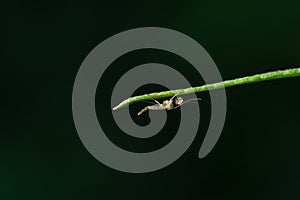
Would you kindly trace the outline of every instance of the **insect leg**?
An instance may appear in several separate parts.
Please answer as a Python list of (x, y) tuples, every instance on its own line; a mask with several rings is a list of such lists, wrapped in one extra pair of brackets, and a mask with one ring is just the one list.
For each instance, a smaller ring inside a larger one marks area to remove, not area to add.
[(175, 95), (171, 97), (170, 101), (172, 101), (177, 95), (178, 94), (173, 94)]
[(149, 106), (147, 106), (139, 112), (138, 113), (137, 115), (140, 115), (149, 110)]
[(150, 98), (163, 108), (163, 105), (161, 103), (154, 99), (149, 95), (148, 94), (146, 95), (150, 97), (148, 98)]
[(140, 115), (149, 110), (164, 110), (164, 108), (157, 104), (156, 105), (148, 106), (141, 110), (138, 114), (139, 115)]

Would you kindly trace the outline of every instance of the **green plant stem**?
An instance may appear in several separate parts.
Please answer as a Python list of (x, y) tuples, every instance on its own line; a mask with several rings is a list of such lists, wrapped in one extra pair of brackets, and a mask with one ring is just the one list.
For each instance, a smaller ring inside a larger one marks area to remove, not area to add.
[(295, 68), (293, 69), (281, 70), (277, 71), (259, 74), (225, 81), (216, 83), (208, 84), (202, 86), (186, 88), (186, 89), (169, 90), (169, 91), (158, 92), (142, 95), (137, 96), (129, 98), (123, 101), (118, 105), (113, 108), (113, 110), (116, 110), (137, 102), (148, 100), (163, 98), (172, 96), (176, 94), (177, 95), (181, 95), (200, 92), (217, 89), (222, 88), (230, 87), (240, 85), (251, 83), (260, 82), (270, 80), (287, 78), (300, 76), (300, 68)]

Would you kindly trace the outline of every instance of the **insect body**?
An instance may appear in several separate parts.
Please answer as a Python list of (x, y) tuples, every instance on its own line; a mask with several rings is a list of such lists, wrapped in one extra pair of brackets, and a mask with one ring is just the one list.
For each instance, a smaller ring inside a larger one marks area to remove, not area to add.
[(157, 103), (155, 105), (147, 106), (138, 113), (137, 115), (140, 115), (149, 110), (171, 110), (176, 108), (182, 105), (183, 101), (184, 100), (180, 97), (174, 98), (177, 96), (175, 95), (169, 100), (164, 100), (162, 104), (160, 103), (156, 100), (153, 100)]

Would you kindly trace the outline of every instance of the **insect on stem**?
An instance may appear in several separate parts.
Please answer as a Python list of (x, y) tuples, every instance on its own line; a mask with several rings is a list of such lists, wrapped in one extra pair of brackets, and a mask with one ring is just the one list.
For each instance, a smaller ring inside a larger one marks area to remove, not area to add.
[(193, 100), (202, 100), (199, 98), (186, 100), (184, 102), (182, 97), (178, 97), (176, 94), (169, 100), (164, 100), (162, 104), (160, 103), (156, 100), (153, 100), (157, 103), (155, 105), (147, 106), (140, 111), (137, 115), (140, 115), (149, 110), (170, 110), (175, 109), (183, 105), (184, 104)]

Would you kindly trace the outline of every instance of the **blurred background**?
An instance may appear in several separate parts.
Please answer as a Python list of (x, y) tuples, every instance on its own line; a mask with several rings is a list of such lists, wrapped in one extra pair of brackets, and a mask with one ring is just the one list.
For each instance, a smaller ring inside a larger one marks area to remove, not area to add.
[[(19, 1), (13, 0), (2, 3), (0, 10), (1, 34), (1, 100), (0, 169), (0, 199), (159, 199), (175, 197), (183, 199), (300, 199), (300, 134), (299, 117), (300, 109), (299, 78), (286, 79), (235, 87), (226, 89), (227, 95), (227, 117), (221, 137), (211, 153), (203, 159), (198, 159), (197, 155), (208, 126), (210, 114), (209, 93), (197, 94), (203, 99), (200, 103), (201, 113), (200, 129), (194, 142), (183, 156), (171, 165), (158, 171), (144, 174), (128, 174), (111, 169), (98, 161), (85, 149), (78, 136), (72, 119), (72, 89), (76, 74), (83, 60), (93, 48), (110, 36), (132, 28), (151, 26), (163, 27), (179, 31), (193, 38), (203, 46), (215, 61), (224, 79), (230, 79), (270, 71), (295, 67), (300, 64), (300, 18), (298, 1), (185, 1), (181, 2), (167, 1), (162, 2), (146, 1), (103, 2), (99, 1)], [(179, 111), (170, 112), (171, 118), (162, 132), (156, 137), (146, 141), (142, 141), (130, 138), (119, 132), (111, 121), (110, 100), (111, 89), (118, 77), (135, 65), (154, 61), (180, 68), (193, 86), (201, 85), (203, 81), (185, 61), (167, 52), (151, 50), (142, 50), (124, 55), (110, 66), (98, 88), (96, 99), (96, 105), (99, 121), (112, 134), (107, 136), (117, 144), (136, 152), (157, 149), (172, 139)], [(135, 94), (155, 91), (165, 89), (158, 85), (147, 85), (137, 90)], [(147, 114), (140, 118), (132, 117), (136, 123), (142, 125), (149, 123)], [(133, 113), (146, 104), (129, 107)], [(102, 114), (107, 115), (107, 119), (103, 119)]]

